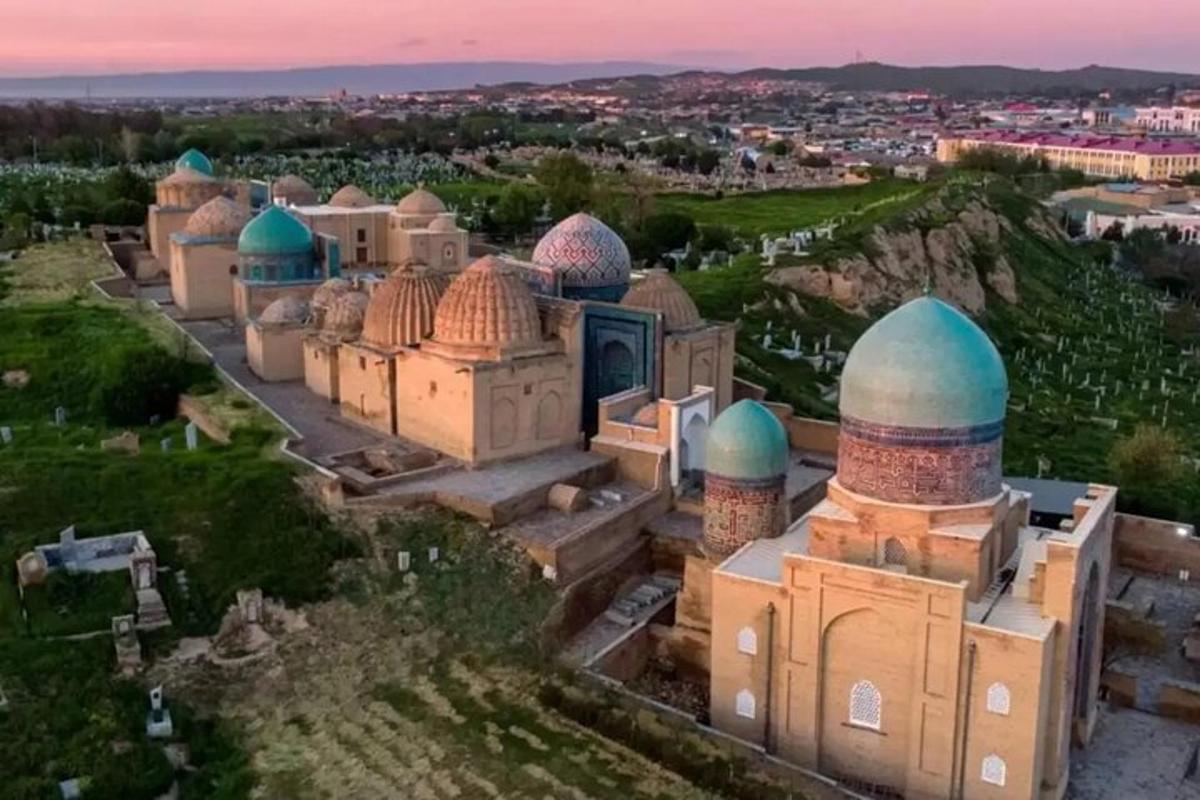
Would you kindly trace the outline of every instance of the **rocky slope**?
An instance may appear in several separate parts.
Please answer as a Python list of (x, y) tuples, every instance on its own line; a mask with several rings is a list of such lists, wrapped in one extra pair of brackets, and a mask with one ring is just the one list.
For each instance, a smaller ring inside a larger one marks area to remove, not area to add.
[(1020, 301), (1019, 281), (1006, 251), (1007, 238), (1018, 228), (1039, 237), (1057, 240), (1063, 238), (1049, 212), (1036, 204), (1023, 210), (1025, 215), (1014, 218), (1012, 211), (995, 207), (985, 193), (952, 184), (937, 193), (932, 199), (905, 214), (850, 235), (823, 252), (818, 248), (811, 263), (779, 267), (766, 276), (767, 282), (788, 290), (829, 300), (846, 311), (861, 316), (871, 316), (921, 292), (927, 284), (938, 296), (954, 303), (974, 316), (985, 311), (990, 295), (1014, 305)]

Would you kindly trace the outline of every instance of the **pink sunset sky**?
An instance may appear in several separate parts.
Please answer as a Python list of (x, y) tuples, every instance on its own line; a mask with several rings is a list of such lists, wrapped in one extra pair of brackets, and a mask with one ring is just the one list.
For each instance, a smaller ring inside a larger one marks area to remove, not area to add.
[(1200, 0), (777, 0), (411, 0), (0, 0), (0, 77), (186, 69), (250, 68), (406, 62), (504, 60), (557, 61), (634, 60), (717, 67), (837, 65), (862, 58), (901, 64), (1001, 63), (1050, 69), (1100, 64), (1200, 72)]

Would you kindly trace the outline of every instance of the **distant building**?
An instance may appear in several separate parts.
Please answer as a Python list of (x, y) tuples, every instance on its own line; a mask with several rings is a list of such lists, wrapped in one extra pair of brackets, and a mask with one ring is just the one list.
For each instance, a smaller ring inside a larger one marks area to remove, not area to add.
[(1150, 131), (1160, 132), (1185, 133), (1200, 135), (1200, 107), (1176, 106), (1172, 107), (1151, 107), (1137, 108), (1134, 123), (1137, 127)]
[(1146, 180), (1163, 180), (1200, 170), (1200, 141), (1037, 132), (995, 131), (989, 130), (967, 133), (940, 139), (937, 148), (937, 159), (944, 163), (957, 161), (963, 153), (982, 148), (1001, 150), (1020, 156), (1035, 156), (1044, 158), (1054, 169), (1077, 169), (1089, 175), (1113, 177), (1130, 177)]

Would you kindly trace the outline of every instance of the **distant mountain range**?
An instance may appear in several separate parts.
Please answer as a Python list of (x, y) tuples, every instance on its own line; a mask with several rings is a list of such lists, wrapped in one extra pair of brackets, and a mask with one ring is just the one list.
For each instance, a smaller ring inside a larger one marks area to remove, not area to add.
[(341, 90), (360, 95), (459, 89), (507, 83), (559, 84), (576, 80), (638, 74), (658, 75), (681, 71), (682, 66), (628, 61), (557, 63), (493, 61), (485, 62), (442, 62), (353, 66), (328, 66), (273, 70), (228, 70), (21, 78), (0, 78), (0, 98), (201, 98), (283, 96), (322, 96)]
[(779, 78), (822, 83), (832, 88), (849, 91), (928, 91), (946, 95), (991, 94), (1033, 94), (1041, 92), (1068, 90), (1095, 92), (1104, 91), (1147, 91), (1173, 84), (1179, 87), (1200, 87), (1200, 75), (1130, 69), (1092, 65), (1076, 69), (1053, 71), (992, 65), (933, 67), (907, 67), (868, 62), (828, 68), (791, 69), (787, 70), (759, 69), (738, 73), (742, 77)]
[(622, 61), (565, 63), (494, 61), (311, 67), (275, 70), (169, 72), (89, 76), (0, 78), (0, 98), (201, 98), (326, 95), (341, 90), (360, 95), (465, 89), (481, 86), (570, 84), (599, 87), (627, 77), (626, 85), (639, 93), (695, 76), (726, 77), (733, 81), (758, 78), (820, 83), (840, 91), (925, 91), (957, 97), (1060, 92), (1152, 91), (1169, 85), (1200, 88), (1200, 75), (1096, 66), (1056, 71), (988, 65), (933, 67), (907, 67), (870, 62), (842, 66), (789, 69), (762, 68), (738, 72), (690, 71), (677, 65)]

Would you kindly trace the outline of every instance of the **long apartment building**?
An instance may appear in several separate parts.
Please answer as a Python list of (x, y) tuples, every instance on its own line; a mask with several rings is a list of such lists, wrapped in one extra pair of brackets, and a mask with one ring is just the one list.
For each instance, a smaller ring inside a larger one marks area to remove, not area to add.
[(1054, 169), (1077, 169), (1089, 175), (1108, 177), (1129, 177), (1144, 180), (1164, 180), (1200, 170), (1200, 141), (1037, 132), (987, 130), (967, 132), (956, 132), (939, 139), (936, 158), (943, 163), (955, 163), (965, 152), (982, 148), (998, 149), (1022, 156), (1042, 156)]

